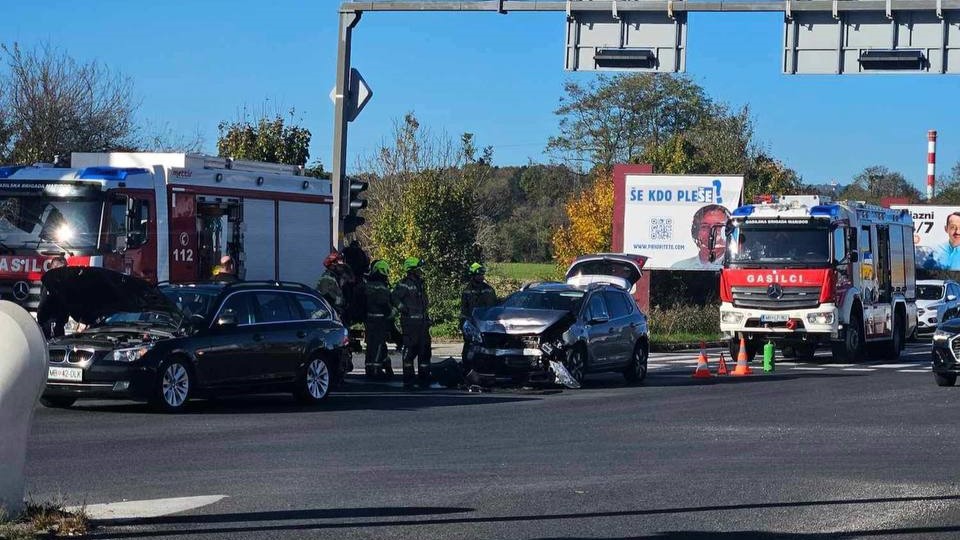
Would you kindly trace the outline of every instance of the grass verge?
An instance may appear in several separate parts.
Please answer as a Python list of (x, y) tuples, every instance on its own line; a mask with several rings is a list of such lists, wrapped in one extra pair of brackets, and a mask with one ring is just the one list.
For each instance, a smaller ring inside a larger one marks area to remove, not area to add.
[(556, 266), (550, 263), (490, 263), (488, 266), (488, 275), (502, 277), (520, 281), (549, 281), (562, 280), (562, 276)]
[(63, 500), (52, 502), (44, 502), (28, 501), (22, 514), (17, 519), (11, 519), (0, 509), (0, 540), (33, 540), (41, 538), (82, 536), (91, 530), (90, 522), (83, 506), (79, 510), (71, 511), (67, 510)]

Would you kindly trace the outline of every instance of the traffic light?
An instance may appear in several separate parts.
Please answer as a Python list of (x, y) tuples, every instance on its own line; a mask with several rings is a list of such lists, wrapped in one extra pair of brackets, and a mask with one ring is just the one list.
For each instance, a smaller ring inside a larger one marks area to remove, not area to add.
[(348, 205), (343, 220), (343, 234), (351, 234), (360, 226), (364, 224), (365, 219), (358, 215), (360, 210), (366, 208), (368, 201), (359, 197), (361, 193), (367, 190), (368, 186), (368, 182), (357, 180), (350, 180), (349, 184)]

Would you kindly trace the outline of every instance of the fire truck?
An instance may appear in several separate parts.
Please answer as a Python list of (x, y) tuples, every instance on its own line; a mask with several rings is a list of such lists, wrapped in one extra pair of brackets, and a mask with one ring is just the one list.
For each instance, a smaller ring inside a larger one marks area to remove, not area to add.
[(832, 202), (817, 196), (787, 196), (737, 208), (722, 231), (716, 230), (711, 241), (726, 241), (725, 253), (720, 278), (721, 330), (730, 341), (730, 355), (739, 353), (740, 338), (744, 336), (749, 359), (769, 341), (801, 357), (812, 358), (817, 347), (829, 345), (836, 359), (847, 362), (861, 361), (868, 352), (886, 359), (898, 359), (906, 338), (917, 326), (913, 225), (910, 213), (858, 202)]
[(0, 299), (11, 300), (35, 311), (39, 300), (40, 279), (55, 258), (64, 257), (70, 266), (101, 266), (156, 282), (189, 282), (207, 280), (224, 255), (233, 257), (239, 277), (250, 280), (280, 280), (313, 283), (323, 270), (322, 261), (332, 247), (331, 229), (332, 187), (329, 180), (303, 176), (299, 167), (231, 159), (188, 153), (73, 153), (70, 169), (45, 165), (0, 167)]

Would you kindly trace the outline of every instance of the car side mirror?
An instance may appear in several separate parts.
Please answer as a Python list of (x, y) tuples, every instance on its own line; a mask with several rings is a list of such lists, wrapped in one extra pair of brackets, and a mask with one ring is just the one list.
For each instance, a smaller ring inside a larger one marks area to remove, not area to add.
[(957, 296), (956, 295), (950, 294), (951, 295), (947, 295), (946, 299), (951, 302), (957, 300)]
[(235, 313), (229, 312), (225, 312), (220, 315), (217, 321), (217, 327), (230, 327), (237, 326), (238, 322)]

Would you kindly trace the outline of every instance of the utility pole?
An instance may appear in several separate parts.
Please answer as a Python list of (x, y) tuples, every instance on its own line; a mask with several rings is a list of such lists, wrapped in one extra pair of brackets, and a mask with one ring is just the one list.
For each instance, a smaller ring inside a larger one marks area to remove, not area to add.
[(348, 201), (349, 189), (344, 189), (346, 181), (346, 160), (348, 125), (347, 107), (350, 102), (349, 89), (350, 91), (351, 52), (352, 30), (360, 20), (362, 11), (340, 11), (336, 84), (333, 95), (335, 108), (334, 125), (332, 172), (333, 203), (332, 208), (332, 229), (333, 249), (340, 250), (343, 246), (343, 217), (348, 211)]

